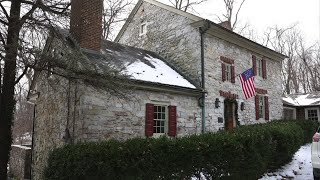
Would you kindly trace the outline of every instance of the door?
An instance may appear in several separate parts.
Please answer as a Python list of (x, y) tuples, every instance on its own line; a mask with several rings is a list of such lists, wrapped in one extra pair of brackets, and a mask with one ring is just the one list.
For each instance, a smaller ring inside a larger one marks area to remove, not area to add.
[(234, 103), (229, 101), (225, 101), (224, 104), (225, 102), (225, 110), (224, 108), (225, 114), (225, 119), (227, 122), (225, 123), (226, 129), (231, 130), (235, 127), (235, 105)]

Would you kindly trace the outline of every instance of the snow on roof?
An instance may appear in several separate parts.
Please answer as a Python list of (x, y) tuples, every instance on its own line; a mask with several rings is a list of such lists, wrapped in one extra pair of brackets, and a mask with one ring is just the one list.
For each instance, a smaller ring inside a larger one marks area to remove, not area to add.
[(83, 51), (90, 60), (95, 63), (97, 69), (103, 70), (102, 66), (112, 66), (116, 67), (122, 71), (125, 75), (129, 75), (131, 79), (149, 82), (182, 87), (196, 89), (196, 87), (180, 73), (175, 69), (170, 66), (169, 63), (157, 54), (153, 52), (112, 42), (111, 41), (103, 40), (101, 54), (93, 54), (95, 52)]
[(150, 62), (153, 66), (153, 67), (143, 62), (138, 59), (134, 62), (130, 64), (126, 65), (126, 74), (131, 75), (131, 77), (137, 80), (139, 80), (158, 83), (165, 84), (174, 85), (184, 87), (193, 88), (197, 88), (193, 85), (178, 73), (161, 60), (157, 58), (148, 55), (144, 57), (144, 59)]
[(286, 97), (283, 98), (283, 101), (291, 105), (298, 106), (305, 106), (320, 105), (320, 92), (312, 92), (314, 93), (302, 94), (291, 94)]
[[(94, 51), (86, 49), (81, 49), (83, 54), (86, 55), (87, 59), (84, 58), (81, 62), (77, 58), (78, 62), (77, 65), (81, 67), (82, 66), (91, 67), (95, 70), (98, 70), (100, 74), (108, 71), (113, 68), (120, 70), (125, 75), (129, 75), (131, 79), (149, 82), (159, 84), (169, 85), (182, 87), (194, 89), (197, 89), (190, 80), (175, 68), (172, 66), (164, 59), (156, 53), (151, 51), (146, 50), (125, 45), (106, 40), (102, 40), (101, 47), (101, 51), (99, 52)], [(70, 36), (69, 31), (65, 29), (57, 28), (58, 34), (62, 36), (66, 39)]]

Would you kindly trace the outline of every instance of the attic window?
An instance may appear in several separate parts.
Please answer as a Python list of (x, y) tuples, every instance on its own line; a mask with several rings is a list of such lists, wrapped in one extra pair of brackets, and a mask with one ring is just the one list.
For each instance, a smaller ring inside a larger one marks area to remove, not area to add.
[(147, 23), (141, 23), (140, 28), (139, 36), (140, 35), (141, 36), (146, 34), (147, 32)]

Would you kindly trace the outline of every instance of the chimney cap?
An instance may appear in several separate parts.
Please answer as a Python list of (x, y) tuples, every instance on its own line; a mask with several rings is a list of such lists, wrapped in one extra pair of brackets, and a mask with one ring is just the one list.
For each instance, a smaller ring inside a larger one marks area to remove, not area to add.
[(231, 31), (232, 31), (231, 22), (227, 20), (228, 21), (224, 21), (217, 24), (220, 25), (220, 26), (225, 28)]

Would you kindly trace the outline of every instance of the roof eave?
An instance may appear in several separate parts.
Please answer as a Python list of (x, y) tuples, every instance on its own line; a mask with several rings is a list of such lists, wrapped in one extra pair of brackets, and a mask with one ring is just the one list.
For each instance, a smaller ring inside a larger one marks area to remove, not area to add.
[(135, 88), (139, 90), (146, 90), (160, 92), (174, 93), (175, 94), (191, 96), (196, 97), (201, 96), (203, 92), (202, 89), (196, 88), (181, 87), (181, 86), (170, 85), (159, 83), (145, 81), (137, 80), (129, 80), (133, 83), (131, 83), (127, 85), (132, 86)]
[(242, 47), (266, 57), (272, 59), (272, 60), (281, 61), (286, 58), (287, 58), (287, 56), (277, 52), (260, 44), (246, 38), (217, 24), (209, 20), (203, 19), (190, 24), (192, 25), (192, 26), (197, 28), (202, 27), (206, 27), (209, 25), (210, 29), (206, 32), (209, 34), (224, 40), (234, 44), (238, 46)]

